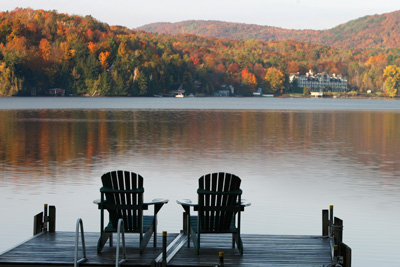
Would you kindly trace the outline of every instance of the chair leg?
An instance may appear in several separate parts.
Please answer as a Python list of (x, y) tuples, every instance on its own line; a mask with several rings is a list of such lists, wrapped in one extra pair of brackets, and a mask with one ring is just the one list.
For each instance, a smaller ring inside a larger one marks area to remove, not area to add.
[(110, 245), (112, 245), (112, 234), (110, 233), (103, 233), (105, 232), (101, 233), (100, 237), (98, 241), (97, 248), (97, 253), (100, 253), (106, 243), (109, 238), (110, 240)]
[(239, 236), (238, 240), (239, 244), (238, 243), (238, 248), (241, 256), (242, 254), (243, 256), (243, 244), (241, 239)]
[(242, 240), (239, 234), (238, 234), (236, 238), (237, 238), (237, 242), (235, 243), (237, 243), (237, 247), (240, 253), (240, 255), (243, 255), (243, 245)]
[(240, 235), (237, 233), (233, 233), (232, 236), (232, 248), (235, 248), (235, 244), (236, 242), (236, 247), (237, 247), (241, 255), (243, 255), (243, 245)]
[(154, 231), (153, 232), (153, 247), (156, 248), (157, 246), (157, 222), (158, 224), (156, 213), (154, 216), (153, 227)]
[(187, 238), (187, 247), (190, 248), (190, 244), (192, 237), (191, 238), (191, 233), (190, 229), (187, 233), (188, 237)]
[(156, 238), (156, 236), (154, 232), (154, 225), (152, 225), (148, 230), (148, 231), (144, 233), (144, 236), (140, 238), (140, 254), (142, 254), (147, 246), (153, 234), (154, 234), (154, 238)]
[[(190, 228), (190, 233), (194, 248), (195, 248), (197, 254), (199, 254), (199, 243), (200, 243), (199, 239), (200, 235), (197, 234), (193, 229), (194, 228)], [(188, 239), (188, 247), (190, 247), (189, 242), (190, 244), (190, 239)]]
[(190, 248), (190, 243), (192, 240), (193, 244), (195, 242), (194, 237), (195, 239), (195, 232), (194, 232), (192, 227), (191, 222), (190, 214), (185, 212), (185, 216), (187, 216), (186, 223), (186, 231), (188, 236), (187, 241), (188, 248)]
[(200, 251), (200, 233), (198, 233), (197, 238), (196, 251), (197, 249), (197, 255), (199, 255)]

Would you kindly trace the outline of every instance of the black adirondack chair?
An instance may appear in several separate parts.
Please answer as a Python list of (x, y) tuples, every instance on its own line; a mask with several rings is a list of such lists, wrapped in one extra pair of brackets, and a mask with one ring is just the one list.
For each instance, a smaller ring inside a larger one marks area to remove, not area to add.
[[(110, 240), (110, 246), (112, 246), (112, 233), (117, 232), (118, 221), (121, 217), (124, 222), (124, 229), (125, 233), (138, 233), (140, 242), (140, 254), (142, 254), (154, 232), (154, 247), (156, 247), (157, 233), (157, 214), (164, 204), (168, 203), (168, 199), (156, 199), (148, 203), (143, 202), (144, 187), (143, 186), (143, 178), (141, 175), (127, 171), (118, 170), (103, 174), (101, 178), (103, 186), (100, 190), (101, 194), (101, 200), (97, 203), (98, 207), (101, 211), (101, 232), (97, 247), (97, 252), (100, 253), (108, 239)], [(153, 215), (144, 215), (143, 211), (148, 209), (149, 205), (154, 205), (154, 211)], [(109, 214), (109, 223), (105, 228), (104, 213), (106, 209)]]
[[(232, 233), (232, 249), (236, 244), (241, 256), (243, 253), (243, 245), (240, 235), (241, 211), (244, 211), (244, 207), (251, 204), (243, 204), (241, 200), (242, 190), (240, 189), (241, 179), (237, 176), (230, 173), (218, 172), (220, 173), (213, 173), (202, 176), (199, 180), (199, 187), (197, 191), (198, 195), (198, 204), (194, 204), (189, 200), (177, 201), (184, 209), (187, 216), (188, 227), (187, 232), (189, 237), (188, 242), (188, 246), (190, 246), (190, 236), (198, 255), (200, 251), (200, 240), (201, 234), (208, 233), (217, 234), (228, 233)], [(190, 207), (192, 207), (198, 212), (198, 216), (190, 216)]]

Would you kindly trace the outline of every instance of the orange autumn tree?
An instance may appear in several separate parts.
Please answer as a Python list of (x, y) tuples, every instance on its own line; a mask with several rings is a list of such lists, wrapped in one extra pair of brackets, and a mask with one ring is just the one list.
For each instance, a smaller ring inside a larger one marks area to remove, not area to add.
[(42, 38), (40, 42), (39, 47), (42, 57), (45, 61), (49, 61), (51, 52), (51, 45), (47, 39), (43, 38)]
[(90, 52), (91, 53), (96, 54), (98, 49), (97, 45), (95, 43), (91, 42), (88, 43), (88, 48)]
[(257, 84), (257, 80), (254, 74), (248, 71), (247, 68), (246, 68), (241, 71), (241, 73), (242, 83), (250, 87), (251, 92), (254, 92), (254, 90)]
[(108, 59), (110, 55), (110, 52), (106, 51), (107, 52), (102, 52), (100, 53), (98, 58), (99, 58), (100, 63), (103, 70), (107, 69), (108, 65)]
[(194, 66), (196, 66), (200, 65), (200, 60), (198, 56), (196, 55), (190, 55), (189, 57), (191, 60)]

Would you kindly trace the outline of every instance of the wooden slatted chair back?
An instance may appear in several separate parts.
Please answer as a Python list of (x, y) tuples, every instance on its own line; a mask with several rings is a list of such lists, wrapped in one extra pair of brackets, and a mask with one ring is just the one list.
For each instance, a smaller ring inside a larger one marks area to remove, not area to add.
[(143, 184), (143, 178), (141, 175), (127, 171), (114, 171), (104, 174), (101, 178), (103, 185), (101, 191), (105, 193), (105, 206), (110, 215), (110, 220), (114, 228), (117, 228), (119, 218), (123, 219), (126, 232), (135, 232), (140, 230), (142, 226), (143, 206), (143, 195), (144, 191)]
[(213, 232), (217, 233), (230, 232), (230, 227), (235, 213), (240, 211), (240, 201), (242, 192), (240, 188), (241, 179), (237, 176), (233, 174), (220, 172), (221, 173), (214, 173), (205, 175), (199, 178), (198, 201), (198, 212), (200, 227), (200, 232)]

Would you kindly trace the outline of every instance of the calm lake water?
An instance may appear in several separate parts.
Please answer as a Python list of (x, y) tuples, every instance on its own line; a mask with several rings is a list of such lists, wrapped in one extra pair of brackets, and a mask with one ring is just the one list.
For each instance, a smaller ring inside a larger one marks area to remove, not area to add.
[(76, 218), (83, 218), (85, 231), (99, 231), (99, 212), (92, 201), (99, 198), (100, 176), (109, 170), (124, 169), (141, 173), (145, 179), (145, 200), (161, 197), (168, 198), (171, 202), (160, 211), (159, 224), (160, 231), (178, 232), (182, 226), (182, 208), (175, 203), (176, 199), (191, 198), (196, 201), (197, 179), (204, 174), (217, 171), (232, 172), (242, 178), (243, 197), (252, 203), (242, 216), (243, 234), (280, 234), (321, 235), (321, 210), (335, 205), (335, 215), (344, 220), (344, 242), (353, 249), (353, 266), (398, 266), (400, 261), (400, 101), (390, 100), (332, 99), (219, 98), (0, 98), (0, 194), (3, 203), (0, 208), (2, 216), (0, 231), (0, 252), (28, 239), (32, 234), (34, 215), (41, 211), (44, 203), (57, 206), (57, 230), (75, 231)]

